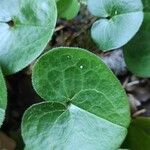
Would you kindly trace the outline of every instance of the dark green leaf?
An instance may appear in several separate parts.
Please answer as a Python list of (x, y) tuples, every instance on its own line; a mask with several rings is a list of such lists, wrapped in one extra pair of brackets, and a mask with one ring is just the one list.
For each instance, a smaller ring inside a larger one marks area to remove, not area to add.
[(57, 48), (50, 51), (41, 57), (34, 66), (32, 78), (33, 85), (38, 94), (44, 99), (50, 102), (43, 103), (34, 105), (28, 110), (26, 112), (23, 119), (22, 129), (22, 133), (26, 146), (26, 150), (33, 149), (37, 150), (43, 149), (47, 150), (51, 149), (78, 150), (116, 150), (125, 138), (130, 119), (128, 101), (125, 93), (117, 79), (102, 61), (95, 55), (85, 50), (77, 48)]
[(149, 150), (150, 148), (150, 118), (142, 117), (138, 117), (140, 118), (137, 118), (132, 121), (128, 131), (128, 134), (126, 140), (126, 145), (129, 149), (134, 150)]
[(140, 27), (142, 23), (143, 19), (143, 14), (142, 9), (143, 11), (143, 6), (141, 0), (92, 0), (88, 0), (88, 7), (91, 13), (96, 16), (101, 18), (100, 20), (96, 21), (93, 25), (91, 30), (91, 34), (93, 39), (101, 50), (106, 51), (118, 48), (124, 45), (136, 34)]
[(50, 40), (55, 27), (56, 19), (57, 15), (56, 4), (55, 0), (4, 0), (0, 1), (0, 64), (2, 67), (3, 71), (7, 74), (11, 74), (16, 72), (24, 68), (25, 67), (41, 54), (49, 40)]
[(7, 95), (5, 82), (2, 74), (1, 69), (0, 70), (0, 127), (2, 124), (4, 119), (6, 106), (7, 104)]
[(150, 12), (150, 1), (148, 0), (142, 0), (144, 7), (144, 12)]
[(150, 23), (149, 25), (150, 19), (150, 13), (145, 13), (144, 20), (143, 24), (140, 30), (137, 34), (125, 47), (124, 54), (126, 63), (130, 71), (131, 71), (135, 74), (142, 77), (150, 77)]

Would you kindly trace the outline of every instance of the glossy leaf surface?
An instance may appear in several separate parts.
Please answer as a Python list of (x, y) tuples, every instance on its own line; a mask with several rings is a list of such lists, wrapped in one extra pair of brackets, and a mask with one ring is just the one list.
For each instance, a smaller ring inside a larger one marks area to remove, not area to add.
[(37, 104), (27, 110), (24, 116), (22, 127), (22, 133), (26, 146), (26, 150), (30, 149), (34, 146), (36, 150), (41, 149), (46, 145), (47, 150), (51, 149), (78, 150), (86, 149), (87, 150), (93, 149), (102, 150), (108, 149), (113, 150), (117, 149), (125, 138), (130, 119), (128, 102), (126, 95), (119, 82), (103, 62), (95, 55), (85, 50), (77, 48), (57, 48), (50, 51), (41, 57), (34, 66), (32, 78), (33, 85), (36, 91), (42, 98), (48, 102)]
[(3, 0), (1, 1), (0, 2), (0, 64), (2, 67), (3, 71), (7, 74), (11, 74), (19, 71), (28, 65), (36, 58), (41, 54), (48, 42), (50, 40), (55, 27), (57, 15), (56, 3), (55, 0)]
[(124, 45), (136, 34), (140, 27), (142, 23), (143, 19), (143, 14), (142, 9), (143, 11), (143, 6), (141, 0), (88, 0), (88, 7), (90, 12), (95, 16), (99, 17), (100, 19), (93, 24), (91, 31), (91, 35), (93, 39), (98, 46), (101, 50), (106, 51), (118, 48)]

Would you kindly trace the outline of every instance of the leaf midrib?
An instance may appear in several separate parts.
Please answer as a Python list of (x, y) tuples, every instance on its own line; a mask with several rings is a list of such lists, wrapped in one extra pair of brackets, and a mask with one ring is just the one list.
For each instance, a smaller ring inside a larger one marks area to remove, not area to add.
[(104, 17), (99, 17), (99, 19), (102, 19), (111, 20), (116, 17), (126, 15), (137, 13), (143, 13), (142, 9), (141, 11), (133, 11), (124, 13), (120, 13), (111, 17), (109, 18), (111, 19), (107, 19), (107, 17), (108, 17), (110, 16)]
[[(101, 116), (97, 116), (97, 115), (84, 109), (84, 108), (81, 107), (82, 107), (76, 104), (74, 104), (74, 102), (72, 101), (75, 96), (78, 95), (80, 92), (82, 92), (82, 91), (86, 91), (86, 90), (93, 90), (95, 91), (102, 94), (114, 106), (114, 108), (116, 108), (115, 106), (108, 98), (103, 92), (97, 90), (97, 89), (85, 89), (84, 90), (83, 89), (81, 90), (73, 96), (72, 98), (69, 99), (71, 100), (71, 104), (76, 106), (76, 107), (79, 107), (81, 109), (100, 118), (104, 119), (104, 120), (107, 120), (105, 118), (102, 118)], [(109, 120), (107, 121), (112, 122), (114, 125), (115, 123)], [(120, 114), (118, 112), (116, 112), (118, 114), (118, 116), (120, 116)], [(125, 126), (122, 126), (123, 127), (125, 128)], [(119, 126), (121, 126), (120, 124)], [(117, 124), (118, 125), (118, 124)]]
[[(66, 113), (67, 113), (67, 110), (70, 114), (70, 109), (69, 108), (74, 104), (72, 104), (65, 110), (58, 110), (45, 113), (43, 113), (45, 114), (41, 116), (40, 119), (44, 116), (48, 114), (50, 114), (54, 112), (61, 111), (65, 111), (61, 113), (54, 122), (50, 130), (50, 132), (53, 128), (53, 126), (54, 128), (56, 123), (57, 125), (57, 123), (62, 116)], [(80, 110), (85, 112), (92, 117), (96, 117), (95, 118), (104, 120), (104, 121), (114, 125), (120, 128), (120, 127), (124, 129), (126, 129), (126, 128), (120, 125), (114, 123), (110, 121), (105, 119), (98, 116), (83, 109), (78, 107), (79, 106), (73, 105), (75, 106), (80, 109)]]

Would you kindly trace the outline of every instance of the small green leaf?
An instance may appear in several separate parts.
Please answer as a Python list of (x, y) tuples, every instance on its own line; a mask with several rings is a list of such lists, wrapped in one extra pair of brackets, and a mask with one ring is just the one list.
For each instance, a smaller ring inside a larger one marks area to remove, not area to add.
[(1, 69), (0, 70), (0, 128), (2, 124), (5, 116), (5, 111), (7, 103), (7, 95), (5, 82), (2, 74)]
[(37, 104), (28, 109), (24, 115), (22, 126), (22, 133), (24, 141), (26, 145), (26, 150), (34, 149), (37, 150), (44, 149), (46, 150), (53, 149), (60, 150), (58, 149), (69, 150), (71, 149), (76, 150), (117, 150), (125, 138), (130, 120), (129, 107), (126, 95), (119, 82), (105, 64), (95, 55), (85, 50), (77, 48), (56, 48), (43, 55), (36, 63), (33, 69), (32, 82), (36, 91), (42, 98), (48, 102)]
[(125, 144), (126, 144), (127, 148), (131, 149), (132, 150), (149, 150), (150, 148), (150, 118), (142, 117), (138, 117), (140, 118), (133, 119), (129, 128), (128, 133)]
[(58, 14), (59, 17), (64, 18), (68, 20), (69, 20), (75, 17), (78, 13), (80, 9), (80, 2), (79, 4), (78, 0), (58, 0), (57, 4)]
[(145, 13), (144, 20), (143, 24), (140, 30), (134, 38), (125, 46), (124, 55), (127, 66), (129, 70), (138, 76), (145, 77), (150, 77), (150, 24), (149, 26), (150, 18), (150, 13)]
[(55, 0), (3, 0), (1, 1), (0, 2), (0, 64), (2, 67), (3, 71), (7, 74), (11, 74), (16, 72), (24, 68), (25, 67), (41, 54), (49, 40), (50, 40), (55, 27), (57, 15), (56, 3)]
[(92, 0), (88, 0), (88, 6), (89, 10), (93, 15), (101, 18), (101, 19), (95, 22), (92, 27), (91, 31), (91, 35), (93, 39), (98, 46), (101, 50), (106, 51), (118, 48), (124, 45), (136, 34), (140, 27), (142, 23), (143, 19), (143, 6), (141, 0)]

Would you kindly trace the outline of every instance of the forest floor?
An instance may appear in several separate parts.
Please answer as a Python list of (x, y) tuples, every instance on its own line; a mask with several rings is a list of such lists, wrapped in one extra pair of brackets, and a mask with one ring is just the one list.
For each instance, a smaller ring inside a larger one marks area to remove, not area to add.
[[(131, 107), (131, 111), (133, 118), (140, 115), (145, 116), (150, 116), (150, 79), (138, 78), (128, 71), (125, 65), (122, 52), (122, 48), (118, 49), (119, 50), (109, 52), (104, 54), (97, 48), (95, 44), (92, 40), (90, 36), (90, 29), (92, 24), (96, 19), (90, 15), (83, 6), (82, 10), (76, 18), (71, 21), (58, 20), (56, 29), (52, 39), (47, 46), (45, 50), (46, 51), (53, 47), (66, 46), (75, 47), (79, 47), (87, 49), (91, 51), (96, 54), (104, 60), (116, 75), (122, 84), (127, 93)], [(2, 127), (2, 131), (8, 136), (15, 140), (16, 140), (18, 148), (22, 146), (22, 144), (19, 145), (18, 143), (22, 143), (21, 140), (21, 136), (20, 129), (22, 116), (25, 110), (30, 106), (35, 103), (42, 101), (42, 100), (35, 92), (32, 87), (31, 80), (31, 76), (32, 68), (33, 64), (32, 64), (26, 68), (22, 71), (14, 75), (6, 77), (7, 82), (8, 94), (8, 106), (7, 111), (6, 118)]]

